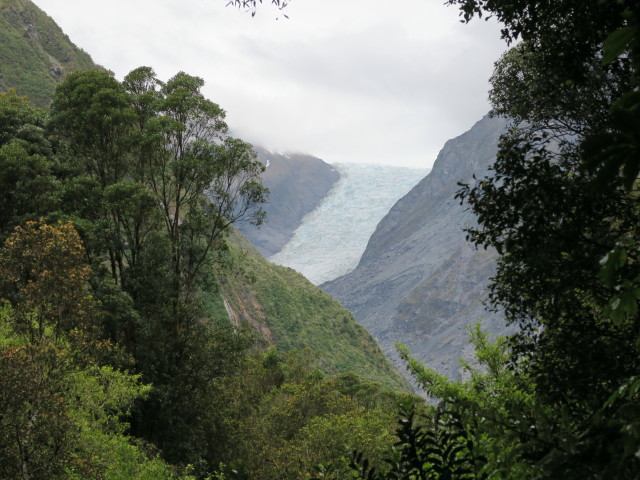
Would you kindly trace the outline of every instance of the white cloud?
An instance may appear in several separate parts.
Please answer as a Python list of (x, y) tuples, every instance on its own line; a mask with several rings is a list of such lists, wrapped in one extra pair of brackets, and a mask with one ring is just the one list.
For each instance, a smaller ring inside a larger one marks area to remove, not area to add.
[(363, 161), (429, 167), (446, 140), (465, 131), (488, 110), (487, 93), (492, 64), (506, 47), (499, 39), (498, 26), (482, 21), (460, 24), (457, 10), (429, 0), (291, 0), (285, 20), (275, 9), (264, 5), (255, 18), (225, 6), (227, 0), (34, 0), (38, 5), (56, 20), (75, 43), (90, 53), (95, 61), (114, 71), (119, 78), (138, 66), (150, 65), (163, 80), (182, 70), (206, 79), (205, 93), (227, 110), (229, 125), (247, 139), (280, 151), (305, 151), (331, 162)]

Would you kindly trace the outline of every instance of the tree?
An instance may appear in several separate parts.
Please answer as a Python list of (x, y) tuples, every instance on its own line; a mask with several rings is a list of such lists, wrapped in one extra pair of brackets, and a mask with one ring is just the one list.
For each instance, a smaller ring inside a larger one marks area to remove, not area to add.
[[(188, 303), (194, 292), (198, 276), (212, 249), (219, 241), (225, 229), (251, 213), (255, 223), (260, 223), (264, 214), (257, 206), (265, 200), (266, 191), (260, 184), (259, 175), (264, 169), (256, 159), (250, 145), (226, 135), (227, 127), (224, 121), (224, 111), (216, 104), (204, 98), (200, 91), (204, 81), (180, 72), (165, 84), (153, 79), (153, 70), (144, 68), (133, 71), (124, 82), (131, 87), (139, 106), (143, 104), (142, 98), (156, 98), (155, 115), (149, 119), (147, 112), (139, 108), (139, 123), (143, 125), (140, 155), (144, 181), (159, 204), (164, 228), (171, 245), (174, 314), (178, 313), (180, 301)], [(210, 204), (204, 196), (204, 192), (209, 196)]]
[(515, 479), (532, 478), (540, 472), (529, 461), (546, 443), (553, 441), (552, 422), (553, 409), (541, 407), (535, 398), (535, 386), (523, 372), (509, 369), (510, 355), (508, 339), (499, 337), (493, 341), (477, 325), (469, 331), (471, 342), (475, 348), (475, 359), (471, 362), (460, 361), (465, 371), (464, 379), (450, 380), (412, 358), (406, 348), (398, 346), (401, 358), (405, 361), (410, 372), (432, 402), (422, 408), (411, 401), (401, 403), (396, 434), (399, 440), (387, 455), (384, 466), (371, 464), (370, 457), (360, 451), (353, 456), (352, 467), (362, 480), (375, 480), (405, 478), (442, 480), (447, 479)]
[(635, 411), (638, 401), (610, 402), (613, 393), (632, 384), (638, 373), (638, 301), (640, 297), (640, 271), (638, 267), (638, 147), (640, 98), (637, 94), (640, 38), (638, 32), (640, 8), (636, 2), (517, 0), (511, 3), (497, 0), (451, 0), (449, 4), (459, 5), (465, 22), (476, 16), (495, 15), (504, 25), (502, 36), (509, 41), (521, 38), (523, 42), (497, 63), (491, 96), (495, 113), (513, 117), (513, 128), (502, 138), (493, 175), (463, 188), (459, 195), (477, 213), (480, 226), (469, 231), (470, 238), (478, 245), (495, 247), (501, 255), (491, 287), (491, 304), (505, 308), (507, 320), (521, 327), (513, 342), (513, 362), (536, 383), (536, 401), (557, 411), (556, 437), (533, 458), (546, 476), (572, 478), (606, 478), (615, 470), (619, 478), (635, 478), (640, 467), (630, 454), (618, 457), (603, 445), (623, 445), (626, 453), (638, 448), (638, 439), (623, 432), (632, 426), (618, 410), (615, 423), (605, 425), (597, 413), (614, 404)]
[(167, 465), (138, 448), (125, 433), (128, 426), (123, 420), (128, 414), (135, 400), (146, 395), (150, 387), (141, 383), (139, 375), (133, 375), (96, 362), (82, 353), (67, 338), (43, 339), (36, 345), (14, 330), (15, 314), (6, 304), (0, 311), (0, 428), (0, 477), (28, 480), (56, 478), (65, 479), (167, 479), (173, 477)]
[[(260, 184), (259, 177), (263, 167), (256, 161), (250, 145), (228, 136), (223, 110), (201, 94), (202, 79), (180, 73), (165, 83), (158, 80), (151, 68), (142, 67), (130, 73), (121, 84), (107, 71), (78, 72), (71, 75), (60, 85), (53, 102), (51, 128), (65, 143), (68, 162), (77, 162), (78, 174), (90, 177), (82, 187), (100, 194), (94, 209), (93, 227), (109, 257), (113, 278), (127, 290), (127, 269), (135, 269), (151, 233), (162, 230), (171, 247), (173, 313), (177, 314), (181, 303), (188, 303), (196, 288), (198, 277), (212, 249), (218, 244), (224, 231), (233, 223), (250, 216), (258, 224), (265, 213), (258, 206), (265, 201), (266, 191)], [(78, 180), (69, 180), (70, 187), (78, 185)], [(101, 246), (98, 242), (95, 248), (99, 255)]]
[(127, 416), (134, 401), (147, 393), (150, 387), (140, 382), (140, 375), (132, 375), (107, 364), (123, 356), (113, 345), (100, 339), (101, 311), (89, 292), (89, 271), (80, 238), (70, 223), (46, 224), (42, 220), (17, 227), (0, 252), (0, 264), (3, 271), (2, 294), (7, 300), (0, 307), (0, 443), (0, 475), (4, 478), (20, 478), (24, 480), (80, 478), (169, 478), (170, 473), (165, 464), (143, 454), (124, 434), (127, 426), (122, 419)]
[[(224, 255), (224, 233), (235, 222), (245, 219), (259, 223), (264, 215), (260, 205), (267, 197), (258, 177), (263, 170), (249, 144), (228, 136), (222, 108), (201, 95), (202, 79), (181, 72), (166, 82), (158, 80), (150, 67), (140, 67), (118, 82), (111, 73), (102, 71), (81, 72), (69, 76), (58, 89), (52, 105), (51, 132), (60, 140), (56, 153), (68, 168), (63, 183), (66, 212), (79, 226), (95, 271), (92, 281), (94, 291), (111, 312), (104, 329), (111, 339), (123, 341), (128, 351), (135, 356), (136, 368), (154, 386), (148, 398), (138, 403), (133, 413), (132, 432), (157, 446), (172, 463), (195, 464), (200, 472), (215, 459), (212, 445), (218, 437), (211, 404), (215, 404), (219, 379), (234, 370), (248, 345), (245, 336), (211, 316), (207, 304), (214, 273), (212, 265), (216, 255)], [(105, 264), (109, 267), (110, 280), (103, 275)]]
[(82, 242), (71, 223), (61, 223), (57, 225), (47, 225), (42, 218), (39, 222), (29, 222), (23, 227), (16, 227), (15, 232), (5, 241), (5, 247), (0, 253), (0, 268), (4, 273), (0, 284), (2, 295), (14, 304), (14, 320), (17, 331), (26, 336), (32, 344), (38, 344), (46, 341), (48, 336), (56, 339), (77, 330), (87, 332), (94, 327), (89, 320), (95, 313), (97, 306), (88, 292), (89, 267), (85, 263), (86, 259)]
[[(250, 11), (253, 17), (255, 15), (257, 10), (258, 4), (262, 5), (262, 0), (227, 0), (227, 6), (232, 6)], [(289, 4), (289, 0), (271, 0), (271, 4), (282, 10)], [(284, 18), (288, 18), (286, 14)]]
[(17, 96), (14, 90), (7, 93), (0, 93), (0, 238), (8, 235), (13, 227), (25, 221), (46, 213), (54, 209), (58, 204), (59, 185), (54, 175), (54, 166), (51, 160), (51, 146), (45, 135), (44, 128), (46, 120), (46, 113), (30, 105), (28, 98)]
[(474, 480), (488, 478), (480, 472), (484, 459), (474, 457), (474, 447), (468, 433), (454, 412), (438, 409), (432, 418), (422, 418), (427, 427), (416, 422), (416, 412), (414, 404), (402, 405), (396, 433), (399, 441), (395, 443), (393, 454), (385, 459), (389, 466), (385, 469), (378, 469), (370, 463), (370, 459), (364, 456), (362, 452), (354, 453), (350, 465), (357, 475), (353, 478), (365, 480), (377, 480), (407, 478), (419, 480)]
[(121, 84), (114, 78), (113, 73), (101, 69), (70, 73), (57, 88), (51, 106), (51, 125), (53, 132), (63, 140), (69, 154), (68, 159), (76, 161), (84, 172), (97, 181), (104, 188), (125, 178), (127, 174), (131, 148), (129, 136), (134, 118), (134, 113), (127, 95)]
[(221, 462), (249, 478), (273, 479), (286, 478), (314, 478), (318, 464), (323, 464), (324, 478), (340, 479), (353, 478), (353, 473), (349, 467), (349, 458), (353, 449), (357, 448), (366, 453), (373, 465), (379, 466), (383, 463), (382, 458), (393, 442), (391, 410), (400, 395), (390, 394), (393, 398), (389, 401), (382, 392), (365, 399), (350, 395), (366, 383), (351, 375), (347, 378), (325, 378), (313, 365), (313, 358), (310, 351), (290, 351), (285, 354), (270, 348), (266, 353), (257, 353), (247, 358), (241, 370), (224, 380), (221, 403), (224, 407), (223, 423), (228, 435)]
[(0, 439), (0, 474), (3, 478), (44, 479), (59, 475), (64, 471), (65, 464), (71, 460), (72, 452), (73, 425), (68, 419), (64, 399), (63, 385), (67, 364), (57, 349), (50, 345), (27, 345), (20, 343), (14, 343), (8, 338), (7, 325), (10, 312), (5, 306), (2, 311), (2, 344), (0, 350)]

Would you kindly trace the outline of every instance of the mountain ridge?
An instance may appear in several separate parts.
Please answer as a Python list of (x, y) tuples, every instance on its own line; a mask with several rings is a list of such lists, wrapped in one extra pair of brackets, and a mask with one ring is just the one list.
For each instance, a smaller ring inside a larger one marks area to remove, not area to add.
[(500, 315), (485, 310), (481, 300), (486, 296), (486, 286), (493, 271), (495, 253), (476, 248), (466, 242), (464, 228), (475, 223), (474, 215), (454, 198), (459, 182), (471, 182), (473, 174), (483, 175), (495, 157), (498, 139), (507, 124), (505, 120), (485, 117), (463, 134), (446, 142), (429, 174), (404, 197), (398, 201), (376, 228), (358, 265), (353, 272), (321, 285), (322, 289), (334, 297), (354, 315), (380, 343), (385, 353), (397, 362), (394, 344), (398, 342), (406, 344), (417, 359), (449, 376), (458, 376), (458, 357), (467, 355), (467, 338), (464, 327), (480, 320), (494, 332), (504, 331)]

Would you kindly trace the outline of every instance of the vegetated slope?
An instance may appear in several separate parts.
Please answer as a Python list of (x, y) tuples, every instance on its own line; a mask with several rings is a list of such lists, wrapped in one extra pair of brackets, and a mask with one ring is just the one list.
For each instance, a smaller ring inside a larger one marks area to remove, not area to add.
[(320, 368), (329, 374), (353, 372), (365, 379), (377, 382), (394, 389), (408, 391), (410, 387), (399, 372), (387, 358), (371, 335), (339, 303), (292, 269), (271, 264), (262, 257), (238, 231), (231, 234), (228, 242), (234, 267), (234, 273), (219, 276), (220, 298), (232, 321), (237, 325), (247, 322), (268, 342), (284, 350), (309, 348), (316, 353)]
[(505, 330), (500, 316), (486, 311), (481, 301), (486, 295), (486, 286), (494, 268), (495, 253), (476, 248), (466, 241), (463, 229), (475, 221), (473, 215), (454, 198), (459, 182), (471, 182), (473, 174), (482, 175), (495, 158), (498, 138), (505, 128), (505, 120), (485, 117), (464, 134), (447, 142), (439, 154), (431, 172), (403, 198), (399, 200), (380, 223), (371, 238), (357, 268), (349, 274), (320, 286), (337, 299), (376, 337), (387, 354), (395, 358), (394, 342), (405, 343), (416, 358), (446, 375), (458, 376), (459, 357), (464, 356), (467, 346), (466, 325), (482, 320), (494, 332)]
[(265, 206), (266, 222), (258, 228), (249, 224), (242, 224), (237, 226), (265, 257), (275, 254), (289, 241), (294, 231), (301, 223), (303, 217), (315, 209), (340, 177), (338, 171), (320, 159), (309, 155), (299, 154), (276, 154), (259, 147), (255, 147), (260, 162), (267, 166), (262, 176), (263, 184), (270, 189), (269, 203)]
[(11, 88), (16, 88), (19, 95), (28, 96), (35, 105), (46, 106), (50, 103), (56, 85), (69, 73), (76, 70), (95, 68), (96, 66), (88, 54), (74, 45), (53, 20), (29, 0), (0, 0), (0, 91), (7, 91)]

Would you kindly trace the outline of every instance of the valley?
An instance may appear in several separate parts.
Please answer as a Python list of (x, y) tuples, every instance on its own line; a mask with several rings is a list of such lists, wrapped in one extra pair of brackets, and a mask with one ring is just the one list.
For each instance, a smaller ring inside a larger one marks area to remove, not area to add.
[[(484, 16), (511, 48), (495, 62), (488, 94), (492, 111), (430, 153), (447, 125), (470, 116), (477, 60), (487, 51), (478, 30), (448, 30), (412, 0), (401, 11), (381, 0), (362, 3), (233, 0), (217, 6), (200, 2), (139, 2), (126, 8), (99, 1), (103, 18), (83, 14), (84, 0), (48, 4), (85, 40), (116, 15), (107, 49), (118, 69), (95, 64), (38, 5), (48, 0), (0, 0), (0, 480), (553, 480), (640, 479), (640, 95), (636, 69), (640, 68), (640, 9), (634, 1), (447, 1), (460, 24)], [(123, 68), (123, 58), (146, 51), (162, 65)], [(272, 22), (256, 15), (269, 7), (278, 15)], [(243, 12), (251, 27), (224, 16)], [(432, 168), (414, 167), (418, 162), (434, 160)], [(463, 62), (452, 52), (464, 44)]]
[(478, 322), (494, 334), (505, 333), (502, 316), (485, 310), (483, 302), (488, 296), (487, 286), (494, 269), (495, 253), (474, 246), (467, 242), (464, 229), (474, 225), (474, 217), (455, 197), (460, 182), (468, 183), (485, 174), (496, 155), (498, 138), (505, 128), (505, 121), (485, 117), (467, 132), (445, 144), (430, 173), (394, 205), (377, 226), (356, 269), (341, 277), (323, 284), (321, 288), (339, 300), (374, 335), (390, 358), (398, 359), (394, 343), (401, 342), (419, 361), (443, 374), (455, 378), (460, 375), (459, 357), (469, 359), (472, 354), (468, 341), (467, 327)]

